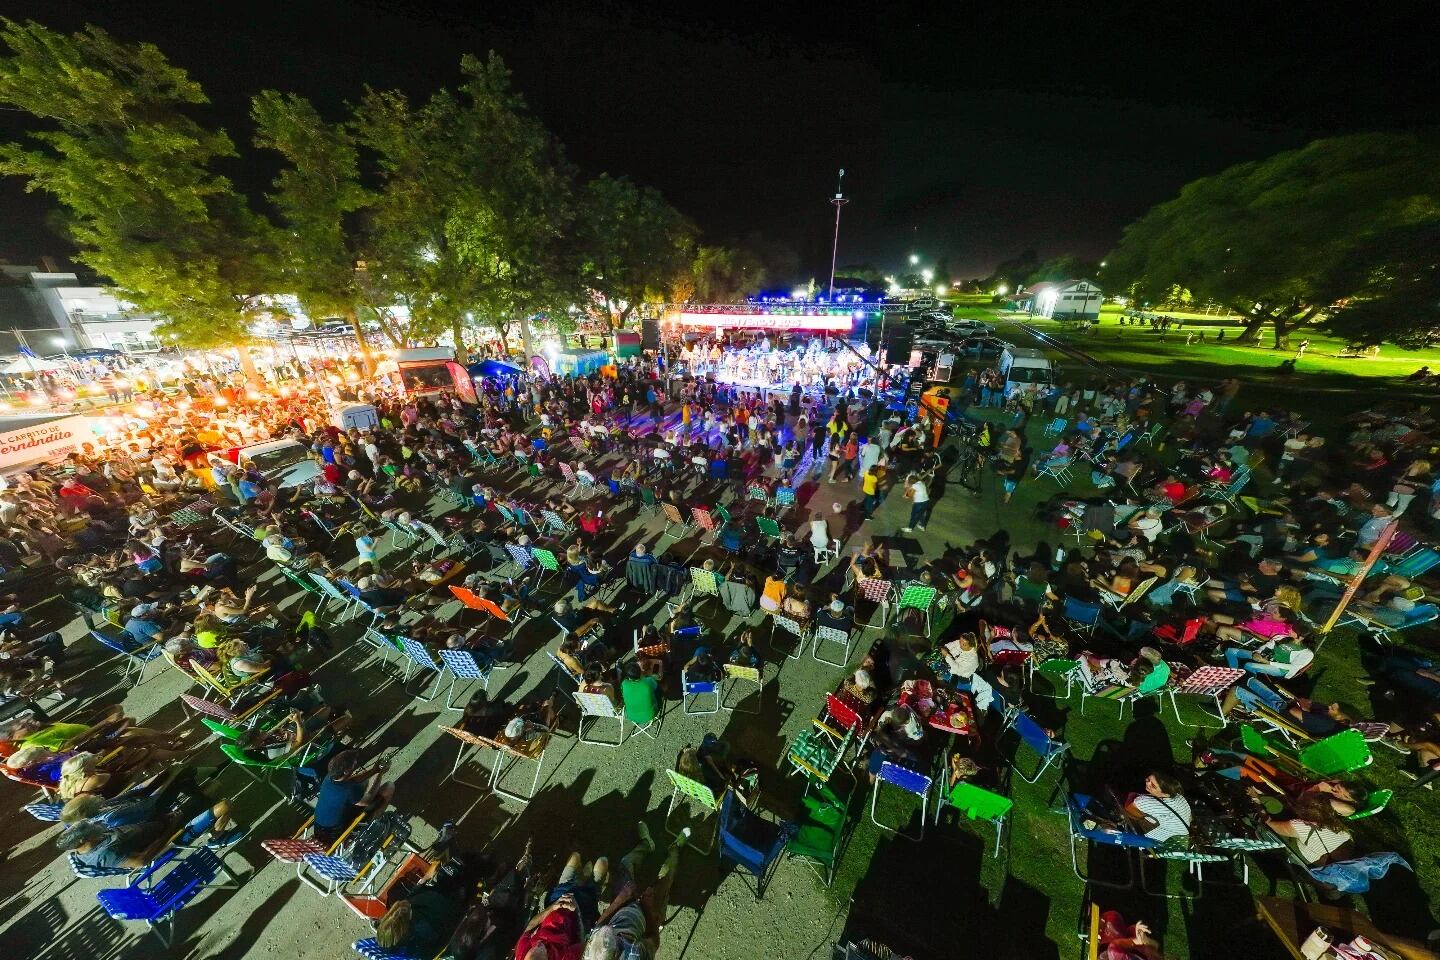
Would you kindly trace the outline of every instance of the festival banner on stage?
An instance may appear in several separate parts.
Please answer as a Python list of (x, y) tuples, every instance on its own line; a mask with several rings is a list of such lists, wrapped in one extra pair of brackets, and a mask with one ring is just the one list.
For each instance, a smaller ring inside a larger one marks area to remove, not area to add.
[(851, 331), (855, 318), (849, 313), (814, 315), (736, 313), (693, 313), (681, 311), (678, 315), (679, 323), (686, 326), (716, 328), (732, 328), (778, 330), (795, 330), (845, 332)]

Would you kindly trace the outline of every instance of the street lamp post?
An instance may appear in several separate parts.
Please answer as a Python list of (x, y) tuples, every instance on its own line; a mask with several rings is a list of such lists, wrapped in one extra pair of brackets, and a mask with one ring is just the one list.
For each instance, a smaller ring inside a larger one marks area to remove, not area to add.
[(843, 196), (843, 181), (844, 171), (842, 167), (839, 172), (839, 179), (837, 183), (837, 190), (830, 202), (835, 206), (836, 212), (834, 236), (832, 247), (832, 263), (829, 281), (829, 301), (834, 302), (834, 280), (838, 254), (838, 235), (841, 213), (841, 209), (849, 200)]

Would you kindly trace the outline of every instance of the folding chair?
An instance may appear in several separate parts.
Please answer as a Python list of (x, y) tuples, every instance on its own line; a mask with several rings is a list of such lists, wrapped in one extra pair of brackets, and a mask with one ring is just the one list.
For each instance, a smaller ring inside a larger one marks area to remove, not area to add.
[(1132, 587), (1128, 594), (1118, 594), (1108, 590), (1100, 590), (1102, 602), (1111, 607), (1115, 612), (1119, 613), (1145, 596), (1158, 580), (1157, 576), (1151, 576)]
[[(709, 715), (719, 712), (721, 696), (720, 691), (720, 680), (692, 681), (682, 666), (681, 678), (682, 700), (682, 710), (686, 715), (695, 716)], [(705, 697), (713, 698), (708, 707), (698, 706)]]
[(818, 725), (820, 730), (829, 734), (837, 745), (848, 736), (849, 744), (853, 744), (855, 749), (854, 759), (858, 759), (863, 752), (873, 726), (874, 718), (865, 716), (852, 701), (834, 692), (826, 694), (824, 710), (825, 723)]
[[(831, 665), (843, 668), (847, 666), (854, 636), (852, 632), (817, 624), (812, 635), (813, 642), (812, 655), (815, 660)], [(827, 643), (835, 644), (843, 650), (841, 660), (833, 661), (821, 656), (821, 647)]]
[(826, 784), (843, 760), (852, 741), (853, 734), (851, 730), (839, 731), (838, 741), (836, 737), (837, 731), (828, 728), (824, 722), (817, 719), (797, 736), (787, 752), (787, 761), (795, 772), (804, 775), (813, 783)]
[(428, 695), (416, 693), (415, 698), (423, 702), (428, 702), (437, 696), (444, 678), (444, 672), (423, 645), (409, 638), (401, 638), (400, 643), (406, 658), (405, 671), (401, 681), (402, 686), (408, 683), (412, 674), (416, 672), (423, 674), (428, 671), (434, 674), (434, 680)]
[(951, 789), (948, 795), (941, 795), (937, 800), (935, 819), (937, 826), (944, 807), (948, 806), (958, 811), (968, 819), (987, 822), (995, 827), (995, 848), (993, 856), (999, 857), (1003, 837), (1014, 804), (1012, 799), (983, 789), (965, 782), (959, 782)]
[(1135, 702), (1152, 697), (1163, 698), (1177, 667), (1164, 661), (1156, 664), (1155, 669), (1134, 688), (1097, 677), (1091, 672), (1087, 661), (1082, 658), (1078, 663), (1073, 675), (1079, 684), (1081, 694), (1080, 711), (1082, 716), (1088, 699), (1110, 700), (1119, 703), (1118, 719), (1123, 719), (1127, 706), (1133, 709)]
[[(873, 824), (881, 829), (909, 840), (923, 840), (925, 824), (928, 814), (928, 799), (932, 784), (930, 777), (885, 760), (874, 782), (870, 807), (870, 817)], [(912, 835), (900, 831), (898, 827), (893, 827), (881, 822), (876, 816), (876, 804), (883, 784), (888, 784), (908, 793), (919, 796), (922, 801), (920, 813), (920, 828), (918, 834)]]
[(1044, 436), (1057, 436), (1064, 433), (1068, 425), (1068, 420), (1063, 417), (1057, 417), (1046, 424), (1043, 433)]
[[(604, 694), (577, 691), (573, 695), (579, 709), (579, 717), (577, 725), (577, 738), (580, 742), (611, 747), (617, 747), (624, 743), (626, 738), (626, 721), (623, 711), (619, 710), (612, 699)], [(592, 733), (599, 720), (613, 720), (619, 723), (619, 737), (615, 742), (587, 738), (584, 724), (587, 717), (596, 720), (591, 727)]]
[[(763, 665), (752, 667), (737, 664), (727, 663), (723, 665), (724, 675), (722, 680), (720, 708), (727, 712), (735, 712), (759, 714), (763, 711)], [(729, 694), (741, 686), (753, 684), (755, 688), (756, 705), (754, 710), (740, 709), (740, 704), (748, 698), (748, 694), (731, 705)]]
[[(1020, 741), (1009, 765), (1016, 774), (1027, 783), (1036, 783), (1052, 765), (1061, 760), (1069, 749), (1069, 743), (1054, 738), (1049, 734), (1035, 721), (1023, 712), (1016, 712), (1011, 719), (1009, 725), (1018, 734)], [(1018, 763), (1021, 745), (1027, 746), (1035, 753), (1039, 761), (1039, 766), (1029, 777), (1020, 770)]]
[[(1096, 885), (1128, 890), (1135, 888), (1135, 850), (1150, 850), (1157, 846), (1156, 842), (1138, 834), (1105, 829), (1089, 829), (1083, 825), (1089, 815), (1090, 796), (1082, 794), (1069, 794), (1066, 799), (1069, 839), (1073, 870), (1077, 878)], [(1081, 839), (1087, 843), (1087, 862), (1089, 849), (1094, 845), (1114, 847), (1123, 851), (1128, 875), (1124, 884), (1082, 872), (1078, 860), (1078, 843)]]
[(778, 542), (783, 537), (778, 524), (774, 519), (763, 516), (755, 517), (757, 528), (764, 537), (773, 542)]
[(545, 507), (540, 513), (545, 525), (544, 532), (562, 540), (568, 539), (574, 532), (575, 526), (565, 520), (556, 512)]
[(814, 868), (827, 888), (832, 884), (846, 833), (848, 802), (842, 799), (827, 786), (822, 785), (806, 792), (802, 800), (802, 813), (797, 832), (787, 845), (787, 858), (803, 862)]
[(1060, 457), (1036, 465), (1036, 480), (1048, 477), (1056, 480), (1061, 487), (1068, 486), (1072, 479), (1070, 471), (1071, 459), (1067, 457)]
[(641, 504), (640, 509), (642, 513), (652, 514), (657, 512), (659, 504), (653, 489), (649, 487), (641, 486), (639, 489)]
[(1378, 640), (1384, 642), (1393, 642), (1393, 635), (1434, 621), (1440, 617), (1440, 607), (1432, 603), (1420, 603), (1404, 613), (1404, 618), (1400, 624), (1389, 624), (1372, 617), (1366, 612), (1352, 604), (1344, 613), (1337, 626), (1353, 625), (1368, 633)]
[(155, 641), (141, 643), (130, 634), (123, 631), (112, 633), (98, 629), (93, 629), (88, 632), (101, 645), (120, 654), (124, 664), (124, 680), (129, 681), (133, 675), (135, 679), (134, 687), (144, 682), (145, 668), (152, 662), (163, 659), (161, 646)]
[(717, 572), (699, 567), (689, 567), (690, 582), (690, 597), (713, 597), (719, 600), (721, 577)]
[(487, 691), (492, 667), (488, 666), (482, 667), (472, 651), (459, 649), (440, 649), (439, 654), (443, 667), (452, 677), (447, 693), (446, 710), (463, 711), (464, 707), (456, 707), (454, 703), (456, 688), (464, 680), (467, 684), (478, 680), (480, 689)]
[(902, 587), (896, 607), (897, 615), (901, 615), (905, 609), (915, 609), (921, 611), (924, 617), (925, 629), (925, 637), (930, 638), (932, 628), (931, 613), (938, 593), (937, 588), (916, 583), (907, 583)]
[(701, 541), (705, 545), (714, 544), (719, 538), (725, 524), (717, 522), (710, 509), (704, 506), (697, 505), (692, 507), (691, 514), (695, 526), (709, 534), (709, 538)]
[(558, 669), (562, 676), (574, 684), (578, 687), (581, 683), (583, 678), (568, 666), (552, 652), (546, 650), (546, 654), (551, 660), (553, 666)]
[(861, 597), (877, 604), (877, 611), (880, 615), (880, 621), (867, 623), (861, 626), (861, 629), (882, 629), (887, 625), (890, 613), (896, 598), (894, 585), (890, 581), (877, 578), (857, 577), (856, 588)]
[(680, 831), (671, 829), (671, 819), (677, 807), (683, 804), (689, 812), (696, 805), (703, 811), (701, 819), (714, 819), (714, 830), (707, 841), (702, 844), (697, 839), (698, 833), (693, 830), (685, 844), (703, 853), (708, 853), (714, 848), (719, 829), (719, 805), (717, 799), (709, 786), (685, 776), (672, 769), (667, 769), (666, 774), (672, 785), (672, 794), (664, 822), (666, 832), (673, 837), (679, 837)]
[(788, 659), (800, 660), (809, 639), (810, 625), (808, 621), (801, 621), (777, 612), (771, 614), (772, 629), (771, 638), (771, 646), (775, 647), (775, 632), (777, 628), (791, 634), (797, 638), (797, 643), (793, 651), (785, 654)]
[[(143, 921), (156, 934), (167, 949), (173, 945), (175, 914), (212, 886), (219, 875), (228, 872), (215, 852), (208, 848), (201, 847), (186, 851), (184, 859), (176, 860), (182, 850), (177, 849), (163, 854), (124, 887), (102, 890), (96, 894), (100, 907), (111, 919)], [(161, 876), (160, 870), (169, 867)]]
[(542, 571), (536, 581), (535, 585), (536, 589), (548, 579), (561, 572), (558, 559), (553, 552), (545, 548), (533, 547), (530, 550), (531, 555), (538, 564)]
[(367, 818), (363, 825), (353, 831), (345, 843), (336, 846), (333, 853), (305, 853), (297, 867), (297, 878), (325, 897), (346, 892), (367, 893), (377, 881), (380, 874), (395, 852), (409, 843), (410, 829), (409, 822), (395, 812), (391, 811)]
[[(675, 505), (668, 502), (662, 502), (660, 506), (666, 520), (665, 526), (661, 536), (674, 536), (676, 540), (684, 539), (692, 529)], [(672, 534), (672, 529), (678, 529), (678, 534)]]
[[(498, 795), (527, 805), (537, 794), (544, 766), (545, 756), (554, 731), (543, 728), (536, 738), (528, 742), (528, 749), (523, 751), (504, 739), (497, 739), (491, 742), (497, 749), (491, 784), (492, 791)], [(532, 782), (528, 792), (524, 793), (503, 789), (501, 784), (506, 774), (516, 766), (527, 762), (535, 764)]]
[[(233, 681), (224, 672), (223, 668), (214, 674), (193, 659), (189, 661), (190, 667), (188, 674), (202, 686), (207, 687), (225, 699), (228, 703), (233, 704), (250, 686), (264, 677), (268, 671), (242, 675)], [(166, 654), (167, 661), (178, 667)]]
[[(1247, 673), (1243, 670), (1216, 666), (1204, 666), (1191, 672), (1177, 684), (1167, 689), (1177, 721), (1188, 726), (1199, 728), (1222, 729), (1229, 724), (1222, 708), (1222, 695), (1235, 684), (1245, 679)], [(1180, 694), (1211, 700), (1216, 706), (1213, 714), (1201, 707), (1201, 712), (1220, 721), (1219, 727), (1202, 723), (1193, 724), (1187, 723), (1180, 716), (1177, 699)]]
[(309, 575), (326, 602), (334, 601), (341, 605), (340, 618), (345, 618), (351, 611), (354, 604), (354, 598), (342, 591), (323, 574), (311, 571)]
[(1069, 624), (1088, 633), (1093, 633), (1095, 626), (1100, 623), (1103, 610), (1102, 605), (1083, 601), (1066, 595), (1063, 602), (1062, 616)]
[(762, 898), (769, 878), (787, 844), (799, 830), (795, 825), (787, 822), (773, 823), (748, 810), (733, 792), (726, 792), (721, 802), (717, 835), (720, 862), (729, 861), (754, 878), (756, 899)]
[[(478, 755), (481, 750), (487, 748), (495, 748), (494, 742), (488, 739), (458, 728), (440, 725), (438, 729), (450, 735), (460, 742), (451, 771), (441, 782), (452, 781), (461, 785), (483, 790), (489, 788), (493, 780), (493, 771), (486, 773), (486, 779), (484, 783), (462, 780), (457, 773), (469, 754), (471, 758)], [(484, 771), (483, 762), (479, 768)]]
[[(1055, 699), (1068, 699), (1073, 691), (1075, 670), (1078, 666), (1078, 661), (1070, 659), (1052, 658), (1036, 664), (1033, 656), (1025, 661), (1025, 669), (1027, 677), (1027, 687), (1039, 696)], [(1042, 693), (1035, 690), (1034, 680), (1037, 673), (1043, 675), (1051, 682), (1056, 691), (1063, 680), (1065, 690), (1063, 696), (1057, 693)]]

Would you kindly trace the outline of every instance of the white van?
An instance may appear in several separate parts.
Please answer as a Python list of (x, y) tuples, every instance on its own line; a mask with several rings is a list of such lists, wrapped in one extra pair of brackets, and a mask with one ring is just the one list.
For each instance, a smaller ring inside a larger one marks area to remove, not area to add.
[(238, 462), (242, 468), (255, 470), (267, 480), (282, 488), (296, 487), (313, 481), (321, 472), (321, 467), (310, 455), (310, 448), (294, 440), (285, 439), (245, 446), (238, 451)]
[(1053, 365), (1041, 350), (1008, 346), (1000, 353), (999, 368), (1005, 379), (1005, 392), (1007, 397), (1018, 391), (1034, 393), (1049, 386), (1054, 380)]

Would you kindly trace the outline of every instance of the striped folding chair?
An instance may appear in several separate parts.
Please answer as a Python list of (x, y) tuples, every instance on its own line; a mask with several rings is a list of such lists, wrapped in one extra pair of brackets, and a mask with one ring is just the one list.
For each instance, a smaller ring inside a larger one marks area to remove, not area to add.
[(793, 651), (785, 654), (788, 659), (800, 660), (804, 650), (808, 644), (810, 636), (810, 625), (808, 621), (801, 621), (777, 612), (771, 614), (772, 630), (771, 637), (772, 647), (775, 646), (775, 633), (777, 629), (782, 630), (792, 635), (797, 639), (797, 643)]
[(535, 584), (537, 588), (551, 577), (561, 573), (558, 559), (552, 551), (544, 548), (535, 547), (530, 549), (530, 554), (538, 564), (541, 572)]
[(896, 606), (897, 615), (902, 615), (906, 609), (914, 609), (920, 611), (924, 618), (926, 638), (931, 636), (932, 624), (931, 613), (938, 595), (937, 588), (917, 583), (907, 583), (902, 587)]
[(703, 544), (707, 545), (715, 543), (719, 536), (723, 527), (723, 523), (718, 523), (711, 511), (708, 507), (697, 505), (692, 508), (692, 515), (693, 525), (709, 534), (708, 539), (702, 540)]
[(873, 621), (862, 625), (861, 629), (883, 628), (887, 625), (896, 597), (893, 582), (884, 579), (859, 577), (856, 581), (856, 589), (861, 597), (876, 604), (880, 619), (878, 623)]
[[(1164, 689), (1169, 696), (1177, 721), (1188, 726), (1222, 729), (1229, 724), (1222, 708), (1222, 697), (1232, 686), (1246, 677), (1246, 671), (1227, 667), (1206, 665), (1178, 678), (1179, 682)], [(1218, 728), (1205, 723), (1191, 724), (1181, 718), (1177, 700), (1180, 695), (1194, 696), (1214, 703), (1214, 713), (1202, 706), (1200, 711), (1219, 721)]]
[(423, 645), (409, 638), (400, 638), (401, 647), (406, 658), (405, 671), (401, 684), (407, 684), (413, 673), (434, 673), (434, 680), (428, 694), (416, 693), (415, 697), (423, 702), (428, 702), (437, 696), (444, 677), (444, 672)]
[[(723, 665), (723, 673), (720, 708), (726, 712), (759, 713), (763, 711), (763, 663), (755, 667), (727, 663)], [(736, 690), (743, 688), (753, 684), (756, 700), (755, 709), (741, 709), (740, 705), (748, 699), (748, 692), (732, 703), (730, 695)]]
[(675, 505), (668, 502), (661, 502), (660, 506), (666, 521), (662, 536), (672, 535), (672, 530), (677, 528), (679, 533), (673, 534), (677, 540), (682, 539), (690, 532), (691, 527)]
[[(608, 695), (597, 693), (589, 693), (577, 691), (573, 695), (578, 706), (580, 715), (577, 725), (577, 739), (583, 743), (613, 747), (617, 747), (623, 744), (626, 738), (626, 721), (624, 713)], [(618, 738), (616, 741), (588, 738), (585, 724), (587, 719), (592, 720), (589, 733), (593, 734), (594, 729), (601, 721), (608, 720), (619, 722)]]
[(472, 651), (458, 649), (441, 649), (439, 653), (444, 670), (450, 673), (451, 680), (447, 693), (446, 710), (463, 711), (463, 707), (454, 706), (456, 689), (463, 681), (467, 684), (478, 681), (480, 689), (488, 691), (491, 667), (482, 667)]
[[(813, 642), (812, 651), (812, 657), (817, 661), (842, 668), (847, 665), (854, 636), (853, 632), (817, 624), (812, 635)], [(842, 657), (838, 660), (833, 661), (821, 655), (822, 647), (826, 644), (834, 644), (842, 650)]]

